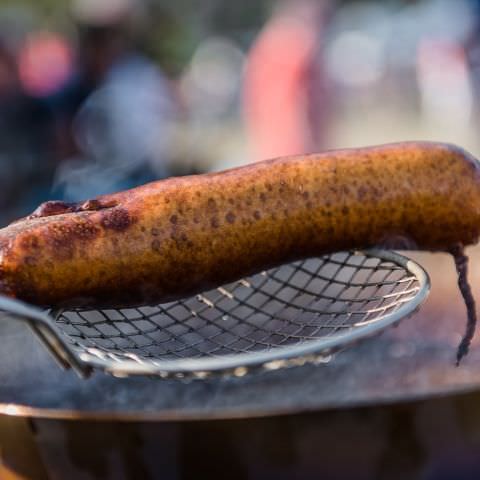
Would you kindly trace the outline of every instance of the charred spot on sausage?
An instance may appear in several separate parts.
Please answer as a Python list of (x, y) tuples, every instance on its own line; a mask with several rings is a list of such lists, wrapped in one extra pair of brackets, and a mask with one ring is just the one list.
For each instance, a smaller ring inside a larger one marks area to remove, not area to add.
[(123, 231), (127, 229), (134, 221), (127, 209), (121, 208), (116, 208), (104, 213), (101, 220), (101, 223), (104, 228), (119, 231)]

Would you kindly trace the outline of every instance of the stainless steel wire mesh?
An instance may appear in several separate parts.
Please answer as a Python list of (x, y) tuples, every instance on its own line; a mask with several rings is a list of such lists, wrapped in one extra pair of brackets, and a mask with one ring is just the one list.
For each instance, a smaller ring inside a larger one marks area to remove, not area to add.
[(412, 312), (425, 297), (428, 290), (428, 280), (422, 269), (411, 261), (391, 252), (340, 253), (293, 263), (261, 273), (187, 299), (160, 305), (123, 309), (90, 310), (82, 309), (56, 311), (55, 322), (67, 342), (83, 361), (116, 374), (150, 373), (163, 374), (229, 369), (315, 354), (317, 358), (385, 327)]

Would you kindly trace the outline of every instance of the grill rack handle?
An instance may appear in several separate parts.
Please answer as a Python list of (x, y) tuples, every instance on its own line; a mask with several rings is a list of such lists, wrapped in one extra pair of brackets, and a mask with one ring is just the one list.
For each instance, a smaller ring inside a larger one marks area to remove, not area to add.
[(18, 300), (11, 299), (0, 295), (0, 311), (4, 319), (9, 319), (19, 321), (26, 324), (31, 328), (62, 368), (74, 370), (77, 374), (83, 378), (87, 378), (92, 372), (92, 367), (82, 362), (69, 344), (62, 338), (62, 334), (53, 323), (52, 319), (48, 313)]

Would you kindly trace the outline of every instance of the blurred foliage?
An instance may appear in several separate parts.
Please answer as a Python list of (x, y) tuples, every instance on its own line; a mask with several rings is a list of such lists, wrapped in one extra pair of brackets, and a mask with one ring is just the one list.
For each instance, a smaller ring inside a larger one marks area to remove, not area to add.
[(0, 0), (0, 8), (8, 10), (10, 8), (17, 10), (23, 10), (26, 12), (31, 12), (36, 18), (40, 22), (41, 26), (52, 28), (64, 25), (70, 18), (70, 3), (57, 0)]
[[(199, 42), (208, 37), (218, 35), (227, 36), (243, 47), (247, 47), (266, 19), (271, 11), (275, 0), (245, 0), (241, 2), (231, 2), (223, 0), (144, 0), (138, 2), (139, 14), (134, 27), (137, 41), (142, 49), (160, 63), (166, 72), (174, 75), (179, 73), (191, 57)], [(59, 0), (0, 0), (0, 27), (10, 23), (11, 18), (18, 19), (21, 11), (22, 20), (32, 23), (31, 27), (50, 29), (67, 33), (75, 40), (75, 30), (70, 7), (72, 2)], [(11, 30), (16, 25), (10, 25)]]
[(144, 29), (144, 49), (157, 59), (167, 72), (176, 74), (188, 61), (201, 40), (211, 36), (220, 35), (228, 37), (246, 48), (268, 17), (273, 5), (273, 0), (245, 0), (241, 2), (227, 2), (223, 0), (206, 0), (202, 1), (182, 0), (174, 2), (166, 0), (150, 0), (146, 6), (149, 15), (148, 28)]

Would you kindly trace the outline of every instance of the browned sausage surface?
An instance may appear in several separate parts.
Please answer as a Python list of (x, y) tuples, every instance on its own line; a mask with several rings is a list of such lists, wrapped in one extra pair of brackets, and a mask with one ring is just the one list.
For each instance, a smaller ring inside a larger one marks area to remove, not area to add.
[(105, 196), (79, 204), (48, 202), (30, 216), (0, 230), (0, 292), (40, 305), (80, 305), (113, 306), (143, 304), (166, 301), (185, 296), (288, 261), (341, 250), (382, 245), (435, 251), (477, 242), (480, 232), (480, 172), (478, 162), (466, 152), (454, 146), (436, 143), (402, 143), (375, 147), (335, 151), (270, 160), (218, 173), (169, 179), (152, 183), (127, 191)]

